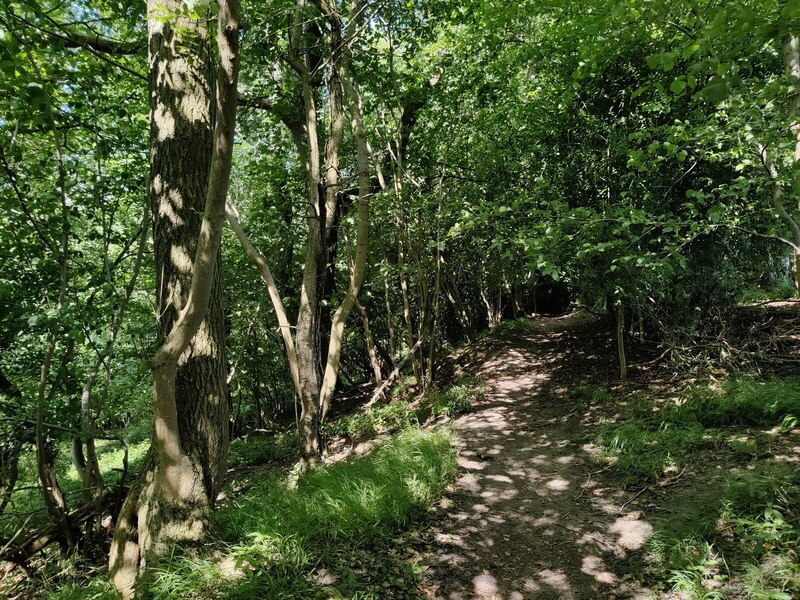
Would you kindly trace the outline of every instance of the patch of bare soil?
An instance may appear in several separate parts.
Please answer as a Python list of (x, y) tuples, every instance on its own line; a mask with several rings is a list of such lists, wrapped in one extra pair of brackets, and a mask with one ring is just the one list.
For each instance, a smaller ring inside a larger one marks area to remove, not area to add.
[(653, 592), (636, 588), (628, 575), (638, 570), (643, 557), (641, 551), (654, 529), (632, 493), (604, 481), (602, 471), (593, 458), (597, 450), (591, 443), (593, 422), (582, 418), (583, 410), (567, 395), (570, 387), (582, 381), (614, 382), (616, 370), (616, 360), (607, 324), (584, 312), (561, 317), (539, 318), (526, 327), (491, 335), (472, 347), (459, 359), (463, 371), (486, 380), (486, 401), (455, 422), (460, 439), (459, 475), (433, 528), (435, 546), (425, 559), (429, 568), (425, 588), (429, 598), (456, 600), (471, 598), (512, 600), (532, 598), (572, 599), (653, 598)]

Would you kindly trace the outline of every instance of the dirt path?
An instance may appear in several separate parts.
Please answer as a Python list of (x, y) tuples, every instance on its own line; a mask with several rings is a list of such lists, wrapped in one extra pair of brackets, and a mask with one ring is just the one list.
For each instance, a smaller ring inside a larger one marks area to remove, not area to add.
[(568, 395), (569, 388), (582, 380), (613, 381), (614, 364), (607, 332), (588, 314), (574, 314), (563, 317), (537, 319), (531, 327), (493, 335), (471, 348), (461, 369), (486, 379), (487, 400), (455, 423), (461, 439), (460, 474), (443, 508), (444, 514), (434, 528), (436, 546), (429, 557), (431, 598), (461, 599), (476, 598), (511, 600), (533, 598), (574, 599), (653, 598), (652, 593), (632, 589), (623, 577), (642, 560), (640, 550), (654, 530), (633, 502), (623, 506), (633, 494), (604, 485), (593, 456), (591, 415)]

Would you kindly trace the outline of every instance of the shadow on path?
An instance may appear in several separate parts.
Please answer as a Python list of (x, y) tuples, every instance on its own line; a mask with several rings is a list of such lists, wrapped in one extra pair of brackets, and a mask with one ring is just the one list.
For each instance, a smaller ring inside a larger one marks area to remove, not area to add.
[(584, 312), (561, 317), (537, 319), (528, 327), (491, 335), (472, 347), (461, 358), (463, 371), (486, 380), (486, 401), (455, 422), (461, 445), (459, 476), (443, 508), (445, 513), (434, 528), (436, 547), (428, 558), (430, 597), (454, 600), (472, 598), (512, 600), (532, 598), (575, 599), (618, 598), (652, 598), (652, 593), (632, 589), (623, 581), (654, 529), (638, 511), (622, 508), (630, 494), (618, 489), (600, 486), (596, 481), (599, 467), (592, 461), (596, 449), (591, 443), (591, 423), (581, 423), (585, 408), (569, 398), (569, 387), (582, 380), (613, 381), (615, 365), (609, 334), (604, 324)]

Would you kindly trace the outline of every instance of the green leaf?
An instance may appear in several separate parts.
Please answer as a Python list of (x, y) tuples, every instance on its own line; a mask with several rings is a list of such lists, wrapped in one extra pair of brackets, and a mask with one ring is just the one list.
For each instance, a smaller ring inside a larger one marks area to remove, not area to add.
[(678, 94), (682, 92), (686, 88), (687, 84), (685, 80), (681, 77), (674, 80), (670, 86), (670, 90), (674, 93)]
[(725, 211), (725, 208), (721, 206), (716, 206), (708, 209), (708, 216), (709, 220), (715, 223), (719, 223)]
[(725, 100), (729, 95), (729, 89), (727, 79), (720, 77), (713, 77), (703, 89), (702, 93), (704, 97), (715, 104), (717, 104)]

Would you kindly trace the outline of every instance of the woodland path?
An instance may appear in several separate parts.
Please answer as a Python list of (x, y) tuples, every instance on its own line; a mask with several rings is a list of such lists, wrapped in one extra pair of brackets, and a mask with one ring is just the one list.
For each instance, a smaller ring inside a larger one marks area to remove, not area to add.
[(427, 559), (429, 570), (427, 590), (430, 598), (515, 600), (532, 598), (565, 599), (653, 598), (653, 593), (632, 588), (623, 577), (641, 565), (641, 549), (654, 530), (634, 501), (624, 506), (633, 493), (604, 483), (597, 463), (593, 461), (592, 408), (571, 398), (569, 389), (582, 381), (615, 383), (615, 356), (608, 329), (587, 313), (575, 313), (561, 317), (539, 318), (524, 327), (492, 334), (469, 348), (457, 360), (459, 371), (481, 377), (486, 383), (486, 399), (472, 412), (455, 421), (460, 440), (459, 474), (433, 529), (435, 544)]

